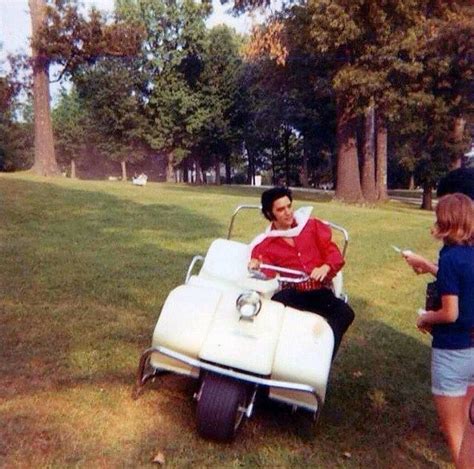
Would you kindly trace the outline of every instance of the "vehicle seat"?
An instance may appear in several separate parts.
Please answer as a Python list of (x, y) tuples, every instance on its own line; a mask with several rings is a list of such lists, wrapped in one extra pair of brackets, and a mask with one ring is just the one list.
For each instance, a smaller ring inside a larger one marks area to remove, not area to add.
[(243, 243), (231, 240), (223, 239), (217, 239), (212, 242), (209, 248), (203, 264), (198, 276), (199, 278), (209, 280), (219, 280), (234, 283), (248, 276), (248, 272), (247, 267), (249, 259), (249, 246)]
[(340, 270), (332, 280), (332, 289), (336, 297), (343, 300), (343, 301), (347, 302), (347, 296), (343, 291), (343, 274)]

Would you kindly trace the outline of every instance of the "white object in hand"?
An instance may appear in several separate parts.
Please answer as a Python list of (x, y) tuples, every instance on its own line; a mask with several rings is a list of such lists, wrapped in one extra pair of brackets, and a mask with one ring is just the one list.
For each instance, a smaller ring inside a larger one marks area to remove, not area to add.
[(422, 308), (419, 308), (417, 312), (418, 316), (424, 316), (422, 315), (426, 314), (426, 310)]
[(397, 252), (404, 256), (408, 256), (413, 255), (413, 251), (406, 249), (402, 250), (402, 249), (394, 245), (391, 245), (392, 248)]

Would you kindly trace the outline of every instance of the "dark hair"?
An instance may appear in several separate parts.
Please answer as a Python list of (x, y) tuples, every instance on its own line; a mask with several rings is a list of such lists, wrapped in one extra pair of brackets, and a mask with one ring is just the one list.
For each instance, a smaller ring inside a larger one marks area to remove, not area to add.
[(274, 217), (272, 211), (273, 203), (277, 200), (284, 197), (288, 197), (291, 202), (292, 200), (292, 194), (290, 189), (285, 187), (274, 187), (263, 192), (261, 196), (261, 209), (263, 214), (268, 221), (273, 221)]
[(440, 198), (445, 195), (455, 193), (462, 193), (474, 200), (474, 168), (469, 168), (459, 168), (451, 171), (440, 180), (437, 192), (437, 197)]

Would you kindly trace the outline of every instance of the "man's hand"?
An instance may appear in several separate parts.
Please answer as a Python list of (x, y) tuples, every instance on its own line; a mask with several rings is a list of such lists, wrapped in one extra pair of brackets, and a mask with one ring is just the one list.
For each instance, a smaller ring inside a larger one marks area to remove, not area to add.
[(326, 264), (323, 264), (322, 266), (314, 268), (310, 275), (311, 279), (312, 278), (322, 283), (327, 276), (330, 270), (330, 266)]
[(261, 257), (260, 259), (257, 259), (253, 258), (249, 261), (248, 266), (248, 270), (260, 270), (260, 266), (262, 263)]
[(436, 276), (438, 269), (437, 265), (433, 263), (421, 256), (417, 254), (410, 252), (404, 251), (402, 254), (408, 265), (411, 266), (415, 273), (420, 274), (430, 273)]

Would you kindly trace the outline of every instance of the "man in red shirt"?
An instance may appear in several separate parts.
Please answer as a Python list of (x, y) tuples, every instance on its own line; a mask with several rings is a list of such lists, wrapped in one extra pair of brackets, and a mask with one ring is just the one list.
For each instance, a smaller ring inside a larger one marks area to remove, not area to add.
[[(332, 241), (330, 228), (319, 220), (309, 217), (309, 212), (294, 213), (292, 206), (292, 194), (288, 188), (276, 187), (262, 193), (261, 202), (263, 215), (272, 223), (266, 233), (256, 238), (249, 263), (249, 269), (260, 269), (260, 264), (264, 263), (302, 271), (309, 275), (310, 279), (301, 284), (289, 284), (289, 288), (284, 288), (275, 294), (272, 299), (294, 308), (314, 312), (326, 318), (334, 333), (335, 341), (333, 355), (334, 357), (344, 334), (354, 319), (354, 312), (345, 302), (337, 298), (330, 288), (331, 280), (344, 265), (344, 260), (336, 244)], [(275, 275), (275, 272), (262, 270), (268, 275)]]

